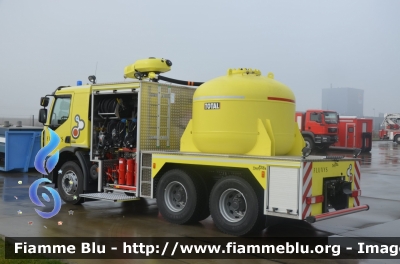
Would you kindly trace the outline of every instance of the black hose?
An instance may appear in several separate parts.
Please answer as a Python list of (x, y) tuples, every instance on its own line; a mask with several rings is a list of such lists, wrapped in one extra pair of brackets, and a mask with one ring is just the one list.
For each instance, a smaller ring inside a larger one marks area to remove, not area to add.
[(203, 84), (205, 82), (198, 82), (186, 81), (174, 79), (162, 76), (159, 75), (158, 78), (159, 80), (163, 80), (164, 81), (173, 83), (178, 84), (192, 86), (199, 86)]

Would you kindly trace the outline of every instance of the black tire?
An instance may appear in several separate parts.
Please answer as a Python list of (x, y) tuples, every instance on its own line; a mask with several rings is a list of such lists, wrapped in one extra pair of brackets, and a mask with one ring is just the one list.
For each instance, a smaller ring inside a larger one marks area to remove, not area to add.
[(396, 135), (394, 139), (394, 143), (395, 142), (398, 144), (400, 144), (400, 135)]
[(157, 205), (162, 216), (169, 222), (177, 224), (186, 224), (202, 220), (209, 216), (208, 201), (208, 197), (204, 182), (199, 179), (193, 172), (177, 169), (172, 169), (174, 170), (167, 171), (161, 178), (157, 186)]
[(78, 196), (83, 193), (83, 175), (82, 171), (80, 167), (76, 162), (72, 161), (68, 161), (61, 166), (61, 174), (58, 175), (57, 184), (58, 182), (58, 191), (62, 200), (69, 204), (79, 204), (83, 203), (84, 199)]
[(305, 137), (304, 140), (306, 144), (306, 147), (311, 148), (309, 149), (313, 150), (315, 146), (315, 144), (312, 138), (310, 137)]
[(210, 209), (213, 220), (218, 229), (227, 234), (238, 236), (242, 236), (260, 231), (265, 228), (265, 216), (263, 213), (263, 193), (261, 187), (257, 188), (258, 194), (249, 182), (237, 176), (231, 176), (220, 179), (214, 186), (211, 192), (210, 199)]

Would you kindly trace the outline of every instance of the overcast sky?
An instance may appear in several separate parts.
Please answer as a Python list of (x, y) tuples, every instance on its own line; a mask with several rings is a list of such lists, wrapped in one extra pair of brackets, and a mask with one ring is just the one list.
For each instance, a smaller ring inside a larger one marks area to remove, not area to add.
[(163, 75), (173, 78), (196, 81), (205, 81), (226, 74), (226, 69), (242, 67), (260, 69), (263, 75), (273, 71), (277, 80), (289, 86), (296, 96), (297, 110), (321, 107), (321, 88), (350, 87), (364, 90), (364, 115), (371, 116), (380, 112), (400, 112), (400, 0), (337, 0), (333, 1), (313, 0), (246, 1), (218, 0), (184, 1), (172, 0), (132, 1), (124, 0), (74, 0), (62, 1), (40, 0), (0, 0), (0, 116), (37, 115), (40, 97), (52, 92), (59, 85), (74, 85), (78, 79), (87, 82), (87, 76), (94, 74), (97, 65), (97, 78), (99, 82), (123, 81), (123, 68), (137, 60), (151, 56), (167, 58), (173, 62), (172, 71)]

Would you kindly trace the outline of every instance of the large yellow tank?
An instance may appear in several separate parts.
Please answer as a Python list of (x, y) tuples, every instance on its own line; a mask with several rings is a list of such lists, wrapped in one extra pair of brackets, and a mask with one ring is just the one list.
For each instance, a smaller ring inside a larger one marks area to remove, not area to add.
[(268, 155), (300, 155), (304, 142), (295, 123), (295, 98), (293, 92), (285, 85), (275, 80), (271, 72), (266, 76), (261, 76), (261, 71), (249, 69), (229, 69), (227, 75), (206, 82), (197, 89), (193, 97), (193, 116), (181, 140), (181, 151), (229, 154)]

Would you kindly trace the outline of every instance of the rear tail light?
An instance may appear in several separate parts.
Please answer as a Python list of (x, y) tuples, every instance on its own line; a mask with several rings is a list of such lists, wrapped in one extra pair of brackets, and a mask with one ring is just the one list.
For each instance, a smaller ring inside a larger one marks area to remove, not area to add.
[(361, 196), (361, 190), (359, 189), (360, 190), (356, 190), (352, 191), (351, 197), (356, 197)]
[(309, 204), (307, 205), (311, 204), (322, 203), (324, 200), (324, 196), (322, 195), (318, 195), (320, 196), (306, 197), (306, 204)]

